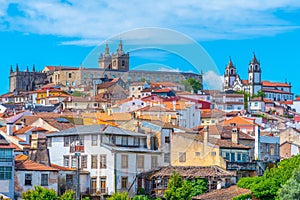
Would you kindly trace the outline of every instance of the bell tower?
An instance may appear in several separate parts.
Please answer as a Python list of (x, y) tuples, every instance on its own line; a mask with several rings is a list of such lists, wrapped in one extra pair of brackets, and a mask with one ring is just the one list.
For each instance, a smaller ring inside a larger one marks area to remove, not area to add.
[(125, 53), (123, 49), (123, 47), (122, 40), (120, 40), (119, 46), (116, 53), (112, 55), (112, 69), (115, 70), (124, 71), (128, 71), (129, 69), (129, 53)]
[(226, 90), (231, 89), (231, 88), (233, 85), (236, 79), (236, 69), (232, 61), (230, 56), (230, 59), (228, 65), (226, 67), (224, 77), (224, 89)]
[(261, 80), (261, 70), (260, 63), (257, 59), (255, 54), (253, 52), (253, 57), (250, 63), (249, 62), (248, 77), (248, 83), (250, 87), (250, 95), (254, 95), (258, 93), (258, 91), (262, 89)]

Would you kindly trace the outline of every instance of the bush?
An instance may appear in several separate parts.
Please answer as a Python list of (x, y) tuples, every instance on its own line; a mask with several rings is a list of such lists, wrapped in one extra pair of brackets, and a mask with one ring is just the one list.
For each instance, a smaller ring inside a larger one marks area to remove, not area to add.
[(118, 193), (114, 193), (111, 197), (107, 198), (107, 200), (129, 200), (128, 193), (126, 192), (122, 193), (116, 192)]
[(260, 181), (260, 179), (259, 181), (260, 177), (244, 177), (246, 178), (242, 178), (238, 181), (237, 186), (241, 188), (250, 189), (253, 184), (255, 184)]
[(135, 196), (134, 196), (133, 200), (149, 200), (151, 199), (147, 196), (143, 195), (137, 195)]
[(244, 194), (233, 198), (232, 200), (252, 200), (252, 195), (250, 194)]

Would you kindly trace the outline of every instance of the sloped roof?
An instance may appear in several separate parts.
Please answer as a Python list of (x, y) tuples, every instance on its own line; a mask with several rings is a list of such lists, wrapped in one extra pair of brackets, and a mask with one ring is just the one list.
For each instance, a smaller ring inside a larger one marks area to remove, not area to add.
[(234, 117), (230, 119), (224, 121), (224, 125), (229, 125), (233, 123), (237, 124), (238, 125), (255, 125), (254, 122), (254, 120), (250, 120), (249, 118), (247, 119), (243, 117), (239, 116), (235, 116), (237, 117)]
[(268, 87), (291, 87), (291, 85), (287, 83), (272, 82), (268, 81), (262, 81), (262, 86), (265, 87), (263, 86)]
[(217, 190), (213, 190), (212, 192), (207, 193), (191, 198), (194, 200), (230, 200), (234, 197), (239, 196), (245, 194), (251, 194), (251, 190), (247, 189), (239, 188), (236, 186), (231, 186), (231, 187), (224, 189)]
[(167, 167), (163, 167), (159, 169), (154, 170), (147, 172), (144, 173), (149, 175), (147, 175), (147, 179), (152, 179), (158, 177), (170, 177), (173, 173), (175, 171), (181, 174), (181, 176), (185, 177), (186, 178), (198, 178), (219, 177), (232, 177), (235, 175), (234, 174), (221, 168), (217, 166), (186, 166), (188, 167), (182, 166), (169, 166)]
[(34, 162), (30, 160), (15, 160), (15, 167), (18, 172), (18, 170), (31, 171), (58, 171), (58, 169), (44, 165), (40, 164), (36, 162)]

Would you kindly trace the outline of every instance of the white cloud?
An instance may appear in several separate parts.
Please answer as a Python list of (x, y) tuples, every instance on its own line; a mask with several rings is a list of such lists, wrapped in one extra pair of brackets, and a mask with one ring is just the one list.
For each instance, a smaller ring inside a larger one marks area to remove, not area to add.
[(222, 75), (220, 75), (213, 71), (207, 71), (207, 72), (203, 74), (203, 80), (204, 88), (207, 89), (211, 89), (222, 90), (223, 85), (224, 81), (224, 79)]
[[(77, 38), (76, 40), (63, 42), (64, 45), (96, 45), (102, 40), (125, 31), (138, 28), (149, 27), (163, 27), (177, 30), (197, 39), (203, 40), (253, 37), (277, 34), (290, 30), (299, 28), (299, 25), (280, 17), (276, 11), (280, 9), (286, 13), (297, 11), (300, 7), (300, 1), (294, 0), (279, 1), (267, 0), (255, 0), (251, 1), (241, 0), (224, 1), (214, 0), (206, 0), (198, 1), (194, 0), (186, 1), (173, 1), (169, 0), (163, 1), (143, 1), (135, 0), (127, 1), (105, 0), (101, 1), (95, 0), (82, 1), (78, 0), (62, 1), (47, 0), (41, 1), (35, 0), (19, 1), (6, 1), (0, 0), (0, 26), (2, 30), (14, 30), (31, 33), (40, 34), (49, 34), (73, 38)], [(17, 6), (13, 14), (6, 12), (10, 2), (14, 2)], [(138, 35), (132, 35), (133, 39), (139, 38), (143, 39), (147, 38), (147, 33), (142, 33)], [(168, 37), (162, 37), (163, 41), (167, 41)]]

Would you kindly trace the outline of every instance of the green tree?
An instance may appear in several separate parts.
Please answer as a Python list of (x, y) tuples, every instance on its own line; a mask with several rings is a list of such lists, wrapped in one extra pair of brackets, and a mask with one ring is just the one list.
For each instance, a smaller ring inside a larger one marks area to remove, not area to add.
[(75, 192), (71, 190), (68, 190), (58, 199), (63, 200), (74, 200), (74, 198)]
[(189, 199), (192, 199), (192, 197), (200, 195), (206, 192), (207, 192), (208, 188), (207, 187), (207, 181), (206, 181), (203, 179), (196, 179), (194, 180), (186, 180), (187, 184), (190, 185), (191, 191), (189, 197)]
[(184, 80), (181, 82), (185, 87), (185, 90), (190, 92), (191, 90), (195, 91), (193, 92), (196, 93), (199, 91), (197, 90), (202, 90), (202, 83), (197, 80), (198, 79), (193, 78), (189, 78)]
[(245, 110), (248, 110), (248, 106), (249, 98), (250, 97), (249, 93), (248, 93), (244, 91), (237, 91), (234, 93), (239, 94), (243, 94), (244, 96), (244, 106)]
[(147, 196), (143, 195), (137, 195), (135, 196), (134, 196), (133, 200), (149, 200), (151, 199)]
[(293, 176), (293, 177), (288, 180), (285, 185), (283, 185), (279, 192), (279, 195), (280, 199), (284, 200), (289, 199), (300, 199), (300, 169), (299, 167), (294, 171)]
[(122, 193), (116, 192), (118, 193), (114, 193), (111, 197), (107, 198), (107, 200), (129, 200), (128, 193), (126, 192)]
[(58, 198), (57, 194), (56, 193), (53, 189), (50, 189), (44, 188), (40, 186), (35, 186), (33, 190), (27, 190), (26, 192), (22, 193), (22, 200), (57, 200)]
[(258, 94), (256, 94), (251, 97), (260, 97), (265, 98), (266, 96), (265, 92), (261, 90), (260, 90), (256, 93)]
[(283, 185), (285, 185), (289, 179), (293, 176), (294, 169), (299, 168), (300, 166), (300, 154), (289, 159), (282, 160), (278, 165), (279, 166), (269, 169), (268, 168), (262, 177), (247, 178), (247, 179), (243, 178), (239, 180), (238, 185), (239, 187), (250, 188), (255, 198), (264, 199), (278, 199), (279, 197), (279, 191)]
[(190, 180), (183, 180), (181, 175), (177, 172), (174, 171), (172, 175), (170, 177), (168, 184), (168, 190), (166, 190), (164, 195), (166, 200), (188, 200), (192, 199), (193, 196), (196, 196), (201, 194), (207, 191), (207, 182), (202, 179)]

